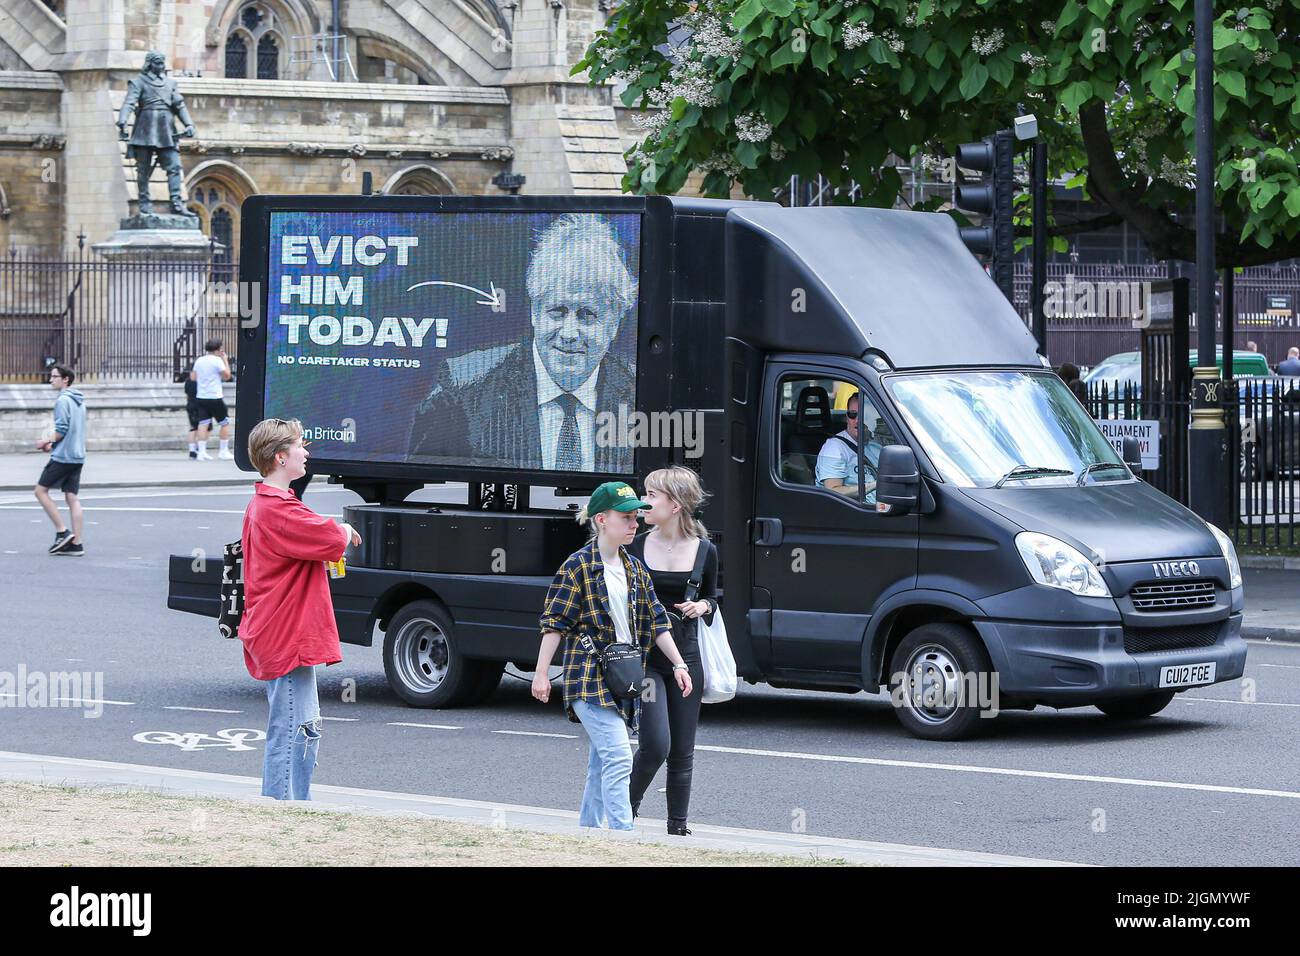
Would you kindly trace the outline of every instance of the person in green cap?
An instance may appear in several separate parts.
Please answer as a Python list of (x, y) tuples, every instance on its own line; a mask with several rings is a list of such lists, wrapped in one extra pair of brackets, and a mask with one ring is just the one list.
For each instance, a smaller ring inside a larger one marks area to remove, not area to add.
[(606, 482), (596, 489), (577, 518), (592, 529), (591, 541), (564, 561), (549, 589), (540, 621), (542, 640), (532, 686), (532, 696), (544, 703), (550, 699), (551, 685), (548, 674), (553, 656), (562, 643), (563, 689), (567, 718), (582, 724), (590, 741), (588, 769), (579, 815), (580, 827), (601, 827), (606, 819), (611, 830), (633, 830), (629, 785), (633, 760), (628, 730), (637, 731), (640, 709), (640, 696), (622, 704), (607, 690), (597, 660), (582, 647), (581, 637), (585, 632), (598, 650), (616, 641), (639, 646), (643, 668), (652, 644), (672, 663), (674, 680), (683, 697), (694, 691), (688, 668), (673, 641), (671, 624), (642, 562), (627, 551), (637, 532), (636, 511), (649, 508), (625, 482)]

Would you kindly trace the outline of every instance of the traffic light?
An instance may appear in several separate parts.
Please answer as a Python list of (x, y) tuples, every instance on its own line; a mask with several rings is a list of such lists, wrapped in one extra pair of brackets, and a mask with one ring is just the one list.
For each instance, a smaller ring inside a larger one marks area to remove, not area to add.
[(990, 274), (1009, 301), (1014, 302), (1014, 248), (1013, 199), (1015, 187), (1014, 174), (1014, 134), (1009, 130), (1002, 130), (976, 143), (958, 145), (956, 156), (956, 166), (981, 173), (981, 181), (956, 185), (955, 205), (961, 210), (982, 214), (982, 225), (961, 228), (960, 233), (963, 241), (974, 254), (990, 260)]

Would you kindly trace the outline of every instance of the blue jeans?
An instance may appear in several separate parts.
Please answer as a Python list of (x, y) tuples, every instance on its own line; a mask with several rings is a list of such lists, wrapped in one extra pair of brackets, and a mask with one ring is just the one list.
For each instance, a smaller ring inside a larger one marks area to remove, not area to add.
[(301, 666), (276, 679), (266, 682), (270, 710), (267, 727), (262, 794), (278, 799), (309, 800), (310, 783), (317, 761), (321, 722), (314, 666)]
[(580, 811), (579, 824), (584, 827), (601, 827), (606, 816), (611, 830), (633, 830), (633, 823), (629, 793), (629, 783), (633, 761), (627, 726), (619, 711), (578, 699), (572, 706), (590, 739), (589, 763)]

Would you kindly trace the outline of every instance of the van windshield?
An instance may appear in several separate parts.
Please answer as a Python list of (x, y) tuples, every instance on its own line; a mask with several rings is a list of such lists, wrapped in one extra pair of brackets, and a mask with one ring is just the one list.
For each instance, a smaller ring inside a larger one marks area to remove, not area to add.
[(887, 386), (902, 414), (946, 482), (968, 487), (1067, 485), (1124, 480), (1131, 478), (1121, 459), (1061, 379), (1051, 372), (1011, 371), (976, 371), (904, 376), (887, 379)]

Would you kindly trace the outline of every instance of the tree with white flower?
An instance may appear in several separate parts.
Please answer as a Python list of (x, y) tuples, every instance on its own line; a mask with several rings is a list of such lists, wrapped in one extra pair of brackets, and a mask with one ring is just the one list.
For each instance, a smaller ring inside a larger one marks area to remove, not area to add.
[[(623, 103), (656, 111), (640, 126), (645, 138), (628, 155), (627, 191), (675, 193), (694, 169), (705, 173), (705, 194), (725, 197), (736, 182), (753, 196), (768, 196), (793, 175), (824, 175), (834, 187), (858, 181), (864, 204), (890, 207), (905, 198), (900, 177), (887, 157), (936, 156), (945, 171), (957, 145), (1009, 126), (1013, 116), (1033, 111), (1052, 150), (1052, 176), (1067, 174), (1108, 212), (1087, 222), (1053, 224), (1057, 236), (1127, 221), (1159, 258), (1194, 258), (1195, 239), (1190, 218), (1195, 178), (1193, 0), (622, 0), (573, 72), (588, 70), (593, 81), (624, 80)], [(1249, 265), (1300, 256), (1300, 79), (1300, 0), (1252, 0), (1257, 6), (1216, 7), (1214, 100), (1218, 201), (1229, 231), (1218, 240), (1215, 259), (1223, 265)], [(917, 208), (937, 208), (943, 198), (933, 197)]]

